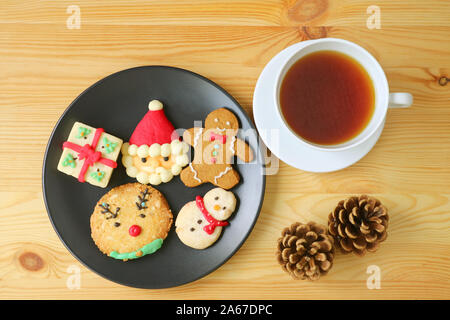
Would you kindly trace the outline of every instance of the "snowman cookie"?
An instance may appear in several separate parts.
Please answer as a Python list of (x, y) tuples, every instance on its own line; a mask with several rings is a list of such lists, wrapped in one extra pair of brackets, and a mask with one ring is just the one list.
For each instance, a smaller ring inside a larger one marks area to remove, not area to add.
[(124, 143), (122, 147), (122, 162), (126, 169), (127, 175), (138, 180), (139, 183), (156, 185), (168, 182), (175, 176), (180, 174), (182, 168), (188, 164), (189, 159), (187, 154), (190, 148), (186, 143), (180, 141), (172, 123), (166, 117), (163, 108), (163, 104), (157, 100), (151, 100), (148, 106), (149, 110), (143, 118), (138, 124), (132, 134), (128, 143)]
[(183, 135), (183, 140), (194, 147), (194, 158), (190, 164), (181, 171), (180, 177), (183, 183), (189, 187), (194, 187), (204, 183), (208, 182), (227, 190), (232, 188), (239, 182), (240, 178), (238, 172), (234, 170), (231, 164), (234, 156), (236, 156), (244, 162), (251, 162), (253, 159), (253, 152), (247, 143), (236, 136), (239, 126), (238, 120), (232, 112), (225, 108), (220, 108), (210, 113), (205, 120), (205, 128), (192, 128), (185, 131)]
[(173, 219), (172, 213), (164, 196), (157, 190), (151, 187), (138, 183), (130, 183), (113, 188), (100, 199), (96, 205), (90, 219), (91, 231), (92, 238), (100, 251), (113, 258), (125, 261), (142, 257), (146, 255), (151, 254), (160, 249), (170, 229)]
[(197, 196), (195, 201), (189, 202), (183, 206), (179, 213), (175, 222), (176, 232), (180, 240), (186, 245), (195, 249), (204, 249), (212, 245), (219, 238), (223, 228), (228, 225), (227, 219), (231, 216), (235, 209), (236, 205), (236, 199), (233, 193), (220, 188), (215, 188), (206, 193), (204, 197)]

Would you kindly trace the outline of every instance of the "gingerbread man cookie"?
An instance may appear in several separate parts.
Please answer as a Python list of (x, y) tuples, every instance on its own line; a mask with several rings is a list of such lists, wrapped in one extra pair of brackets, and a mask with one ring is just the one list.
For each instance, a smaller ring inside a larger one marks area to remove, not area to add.
[(186, 130), (183, 135), (183, 141), (194, 147), (194, 157), (192, 162), (185, 168), (181, 172), (180, 177), (184, 184), (189, 187), (194, 187), (208, 182), (227, 190), (232, 188), (239, 182), (240, 178), (238, 172), (234, 170), (231, 164), (234, 156), (236, 156), (244, 162), (251, 162), (253, 159), (253, 152), (246, 142), (236, 137), (239, 126), (238, 120), (232, 112), (225, 108), (220, 108), (210, 113), (205, 120), (205, 128), (197, 127)]

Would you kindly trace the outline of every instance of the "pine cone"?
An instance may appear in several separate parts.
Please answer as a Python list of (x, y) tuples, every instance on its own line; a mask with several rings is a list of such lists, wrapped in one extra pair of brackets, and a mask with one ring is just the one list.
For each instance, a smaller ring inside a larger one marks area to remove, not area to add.
[(345, 200), (340, 201), (334, 211), (329, 214), (328, 221), (328, 231), (335, 239), (336, 246), (341, 249), (342, 252), (346, 253), (353, 252), (358, 255), (364, 255), (366, 251), (373, 252), (377, 250), (380, 243), (387, 238), (388, 216), (387, 210), (377, 199), (364, 195), (357, 197), (351, 197)]
[(332, 266), (334, 255), (334, 247), (333, 238), (327, 232), (326, 227), (320, 225), (313, 222), (306, 224), (302, 224), (297, 222), (282, 231), (282, 237), (278, 239), (277, 254), (278, 261), (284, 270), (290, 274), (295, 279), (300, 279), (317, 280), (328, 272)]

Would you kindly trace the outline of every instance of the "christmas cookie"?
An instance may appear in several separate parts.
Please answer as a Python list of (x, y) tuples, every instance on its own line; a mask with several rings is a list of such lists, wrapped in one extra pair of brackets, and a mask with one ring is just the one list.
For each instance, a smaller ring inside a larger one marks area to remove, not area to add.
[(139, 258), (157, 251), (161, 246), (169, 231), (172, 224), (173, 217), (171, 211), (165, 198), (159, 191), (151, 187), (138, 183), (129, 183), (112, 189), (98, 201), (92, 214), (90, 220), (92, 238), (100, 251), (115, 259), (126, 260)]
[(135, 129), (128, 143), (125, 143), (122, 148), (123, 157), (122, 162), (126, 168), (126, 172), (129, 176), (137, 179), (139, 183), (156, 185), (170, 181), (174, 176), (179, 175), (183, 167), (187, 165), (189, 161), (188, 155), (189, 147), (186, 143), (180, 141), (178, 136), (172, 124), (165, 116), (162, 103), (156, 99), (149, 102), (149, 111), (139, 123)]
[(75, 177), (81, 182), (88, 182), (93, 185), (101, 187), (106, 187), (113, 171), (117, 166), (116, 161), (122, 146), (122, 140), (107, 133), (101, 128), (95, 128), (79, 122), (75, 122), (70, 133), (67, 141), (63, 143), (63, 151), (57, 169), (62, 172)]
[(176, 232), (180, 240), (187, 246), (197, 249), (204, 249), (212, 245), (220, 236), (223, 227), (228, 225), (227, 220), (234, 211), (236, 206), (236, 199), (233, 193), (220, 188), (215, 188), (206, 193), (204, 197), (197, 196), (195, 201), (191, 201), (184, 205), (178, 214), (175, 224), (176, 228)]
[(253, 154), (251, 149), (247, 143), (236, 137), (239, 126), (238, 120), (234, 114), (225, 108), (220, 108), (210, 113), (205, 120), (205, 128), (192, 128), (185, 131), (183, 135), (183, 140), (194, 147), (194, 159), (188, 166), (182, 170), (180, 177), (184, 184), (189, 187), (194, 187), (204, 183), (209, 182), (217, 186), (225, 189), (229, 189), (233, 187), (239, 182), (240, 178), (238, 172), (234, 170), (231, 164), (233, 157), (236, 156), (245, 162), (249, 162), (253, 160)]

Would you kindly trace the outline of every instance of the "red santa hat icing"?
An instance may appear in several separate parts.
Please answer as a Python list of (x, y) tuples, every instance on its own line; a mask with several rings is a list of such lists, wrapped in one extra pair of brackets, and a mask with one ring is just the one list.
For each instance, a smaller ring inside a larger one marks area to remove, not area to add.
[[(185, 142), (181, 142), (172, 124), (165, 116), (162, 103), (157, 100), (151, 100), (148, 107), (150, 109), (136, 127), (128, 143), (123, 144), (122, 151), (122, 162), (126, 168), (126, 172), (130, 177), (134, 177), (141, 183), (145, 184), (150, 183), (156, 185), (162, 182), (167, 182), (171, 180), (173, 176), (177, 175), (181, 172), (181, 168), (187, 165), (189, 161), (187, 154), (189, 147)], [(145, 160), (148, 156), (152, 157), (156, 157), (160, 156), (165, 158), (170, 156), (173, 163), (169, 170), (163, 167), (158, 167), (153, 171), (141, 171), (134, 163), (133, 157), (137, 157)]]
[(145, 145), (151, 146), (155, 143), (162, 145), (167, 143), (171, 143), (172, 140), (179, 139), (178, 134), (174, 131), (174, 127), (170, 121), (165, 116), (162, 103), (156, 99), (149, 102), (149, 110), (147, 113), (139, 123), (135, 129), (129, 141), (130, 144), (133, 144), (138, 146)]

